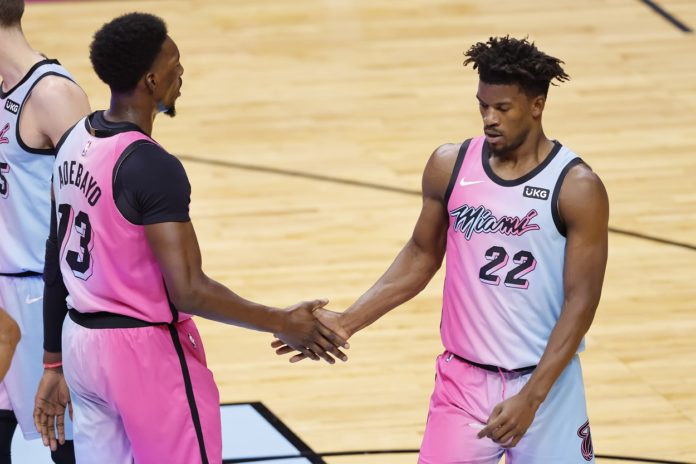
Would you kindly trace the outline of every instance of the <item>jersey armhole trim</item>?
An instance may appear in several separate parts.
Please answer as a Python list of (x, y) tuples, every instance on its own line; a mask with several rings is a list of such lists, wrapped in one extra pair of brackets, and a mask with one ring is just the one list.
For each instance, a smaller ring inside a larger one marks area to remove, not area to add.
[(551, 199), (551, 212), (554, 223), (559, 233), (564, 237), (566, 237), (566, 227), (560, 215), (559, 200), (560, 191), (565, 178), (570, 169), (579, 164), (585, 164), (581, 158), (577, 157), (567, 163), (561, 172), (556, 182)]
[(69, 80), (77, 85), (77, 83), (70, 77), (55, 71), (50, 71), (38, 77), (28, 90), (26, 96), (21, 105), (17, 113), (16, 134), (16, 138), (19, 145), (24, 151), (32, 154), (50, 156), (55, 156), (57, 152), (57, 148), (41, 148), (43, 149), (29, 147), (22, 139), (20, 133), (20, 126), (22, 110), (23, 110), (35, 86), (44, 78), (50, 76), (58, 76)]
[(459, 151), (448, 185), (447, 189), (445, 194), (444, 201), (445, 208), (447, 208), (449, 203), (450, 198), (458, 177), (460, 169), (472, 139), (466, 139), (462, 144)]
[(60, 62), (56, 59), (50, 59), (46, 58), (36, 63), (35, 63), (18, 83), (6, 92), (2, 91), (2, 88), (0, 84), (0, 98), (5, 99), (10, 96), (13, 92), (21, 86), (33, 75), (36, 70), (42, 66), (47, 65), (53, 64), (61, 66)]

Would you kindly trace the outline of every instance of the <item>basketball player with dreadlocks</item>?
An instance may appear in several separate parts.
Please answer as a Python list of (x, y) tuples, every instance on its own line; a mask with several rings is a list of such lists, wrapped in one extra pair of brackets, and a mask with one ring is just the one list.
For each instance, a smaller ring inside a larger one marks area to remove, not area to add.
[[(343, 314), (315, 312), (327, 327), (344, 327), (351, 335), (422, 291), (447, 256), (441, 328), (444, 351), (436, 361), (436, 380), (419, 460), (421, 464), (471, 463), (494, 464), (506, 453), (507, 462), (518, 464), (559, 463), (586, 463), (594, 460), (578, 353), (583, 349), (583, 337), (592, 322), (600, 296), (607, 257), (608, 197), (600, 179), (577, 155), (557, 141), (547, 138), (541, 124), (550, 81), (568, 81), (560, 60), (543, 53), (527, 40), (502, 37), (475, 44), (467, 51), (465, 65), (472, 64), (479, 74), (477, 97), (485, 134), (462, 143), (441, 145), (430, 157), (423, 175), (423, 207), (412, 236), (386, 273)], [(292, 350), (275, 341), (279, 355)], [(290, 361), (300, 360), (305, 356), (297, 353)]]

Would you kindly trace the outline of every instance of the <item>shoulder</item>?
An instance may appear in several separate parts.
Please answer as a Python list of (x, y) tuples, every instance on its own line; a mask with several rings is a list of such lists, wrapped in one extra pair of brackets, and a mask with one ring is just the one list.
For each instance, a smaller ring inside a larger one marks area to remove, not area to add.
[(432, 152), (424, 170), (422, 187), (424, 196), (436, 197), (443, 200), (458, 157), (459, 152), (462, 146), (463, 142), (458, 143), (446, 143), (439, 146)]
[(132, 150), (131, 154), (124, 159), (121, 168), (121, 172), (132, 174), (138, 173), (139, 175), (157, 173), (158, 177), (165, 176), (175, 176), (179, 178), (186, 175), (183, 165), (179, 159), (170, 153), (161, 146), (155, 143), (144, 143), (132, 142), (138, 145)]
[(87, 97), (84, 91), (73, 81), (65, 76), (57, 75), (47, 75), (39, 80), (34, 87), (31, 94), (31, 101), (39, 104), (54, 105), (58, 102), (69, 102), (73, 105), (85, 105), (88, 109)]
[(559, 199), (559, 209), (564, 222), (570, 225), (575, 221), (591, 219), (601, 220), (608, 217), (609, 204), (607, 191), (599, 176), (585, 162), (580, 162), (571, 168), (567, 173), (560, 190)]

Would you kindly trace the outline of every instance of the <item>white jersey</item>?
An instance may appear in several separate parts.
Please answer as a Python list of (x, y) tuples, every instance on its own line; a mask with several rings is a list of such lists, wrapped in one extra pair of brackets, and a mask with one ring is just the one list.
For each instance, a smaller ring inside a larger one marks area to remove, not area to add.
[(46, 59), (35, 64), (18, 84), (6, 92), (0, 89), (0, 234), (2, 241), (0, 248), (0, 274), (11, 275), (18, 274), (43, 273), (45, 242), (48, 236), (50, 217), (50, 186), (52, 170), (56, 152), (54, 149), (36, 149), (28, 147), (22, 140), (19, 133), (19, 121), (25, 104), (35, 85), (44, 77), (53, 75), (62, 76), (73, 81), (70, 74), (55, 60)]
[(498, 177), (490, 167), (488, 148), (484, 137), (477, 137), (461, 148), (447, 192), (447, 208), (449, 219), (446, 252), (446, 273), (441, 330), (444, 345), (450, 352), (477, 363), (515, 369), (536, 365), (544, 352), (551, 333), (559, 319), (564, 300), (563, 273), (565, 258), (565, 230), (558, 211), (558, 196), (564, 177), (570, 168), (581, 161), (575, 153), (558, 143), (544, 161), (527, 175), (515, 180), (505, 180)]

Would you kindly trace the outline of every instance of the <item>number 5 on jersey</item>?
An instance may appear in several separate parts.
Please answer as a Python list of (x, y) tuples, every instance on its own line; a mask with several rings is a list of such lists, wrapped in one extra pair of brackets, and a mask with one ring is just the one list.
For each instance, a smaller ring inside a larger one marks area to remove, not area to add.
[(60, 204), (58, 208), (58, 212), (60, 216), (58, 228), (58, 240), (61, 245), (61, 257), (64, 255), (66, 261), (76, 278), (87, 280), (92, 274), (92, 260), (91, 251), (93, 246), (92, 237), (92, 230), (88, 215), (81, 211), (75, 216), (70, 204)]

